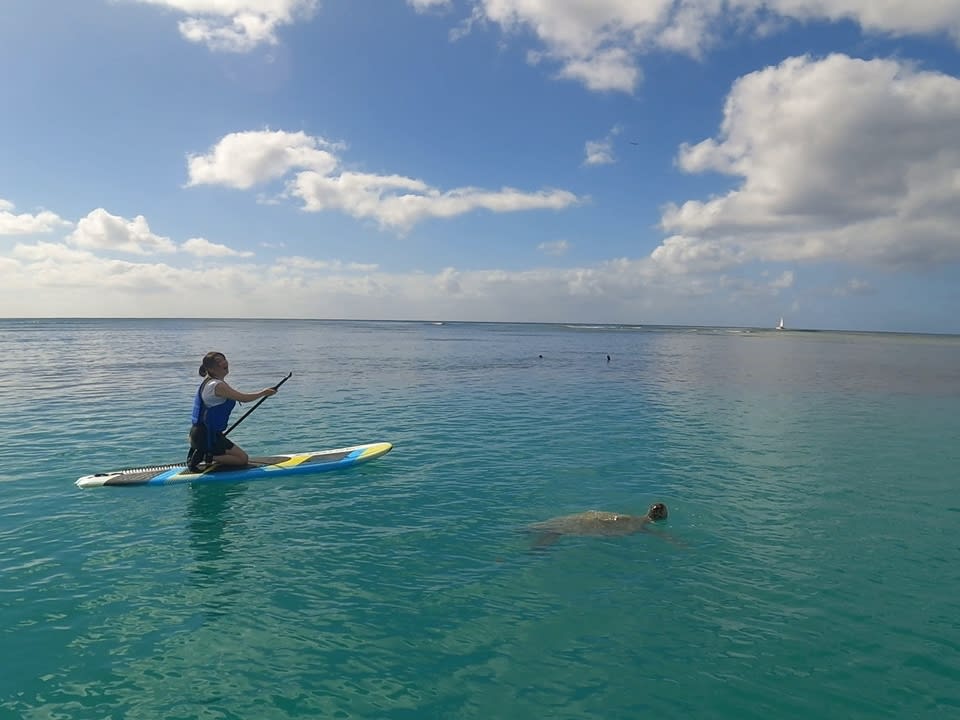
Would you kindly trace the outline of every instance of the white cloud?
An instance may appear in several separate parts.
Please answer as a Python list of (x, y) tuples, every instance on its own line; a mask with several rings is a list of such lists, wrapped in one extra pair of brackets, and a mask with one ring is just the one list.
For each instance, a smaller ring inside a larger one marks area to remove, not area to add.
[(778, 290), (788, 289), (794, 286), (795, 276), (793, 271), (784, 271), (783, 273), (768, 283), (768, 285), (771, 289)]
[(333, 151), (340, 150), (343, 146), (300, 132), (294, 133), (264, 130), (232, 133), (225, 136), (205, 154), (188, 156), (188, 186), (207, 184), (245, 189), (277, 179), (294, 169), (312, 169), (324, 174), (332, 172), (338, 167), (338, 161)]
[(199, 257), (251, 257), (255, 254), (248, 251), (236, 251), (224, 245), (211, 242), (203, 238), (198, 237), (196, 238), (190, 238), (181, 245), (181, 250), (189, 254)]
[(91, 252), (53, 243), (39, 243), (34, 245), (18, 245), (11, 255), (16, 261), (16, 268), (0, 265), (0, 277), (7, 285), (9, 290), (29, 303), (38, 316), (48, 313), (65, 317), (102, 314), (109, 316), (155, 316), (164, 314), (163, 308), (189, 316), (196, 312), (189, 307), (196, 299), (186, 300), (191, 294), (182, 292), (184, 287), (203, 287), (215, 297), (218, 290), (239, 292), (256, 286), (255, 271), (234, 266), (215, 267), (202, 270), (176, 268), (162, 263), (134, 262), (100, 257)]
[(540, 243), (536, 248), (548, 255), (555, 256), (561, 256), (566, 254), (569, 250), (571, 246), (567, 240), (557, 240), (559, 241), (544, 242)]
[(531, 63), (548, 61), (559, 65), (559, 76), (580, 81), (591, 90), (633, 92), (642, 78), (638, 59), (651, 51), (664, 50), (699, 57), (722, 36), (732, 33), (768, 33), (790, 21), (852, 21), (868, 31), (894, 35), (947, 33), (960, 44), (960, 0), (759, 0), (545, 0), (474, 0), (471, 17), (452, 36), (458, 37), (482, 22), (493, 23), (510, 36), (521, 37), (525, 31), (535, 35), (539, 48), (528, 53)]
[(736, 0), (736, 4), (756, 12), (766, 7), (784, 17), (805, 21), (822, 19), (832, 21), (851, 20), (866, 30), (896, 35), (949, 33), (955, 40), (960, 41), (960, 2), (956, 0), (888, 0), (882, 3), (875, 0)]
[(460, 277), (461, 273), (452, 267), (446, 267), (434, 279), (432, 284), (442, 295), (449, 296), (457, 296), (461, 295), (463, 291), (460, 282)]
[(561, 3), (550, 0), (477, 0), (473, 17), (496, 24), (509, 33), (531, 30), (545, 49), (530, 55), (531, 61), (549, 60), (560, 64), (560, 76), (581, 81), (592, 89), (632, 92), (642, 76), (634, 58), (641, 45), (649, 41), (651, 33), (669, 19), (672, 0), (648, 0), (642, 3), (631, 0), (569, 0)]
[(335, 177), (323, 176), (315, 172), (302, 172), (289, 186), (290, 193), (302, 199), (306, 211), (318, 211), (333, 209), (344, 211), (354, 217), (374, 219), (382, 228), (393, 228), (403, 231), (428, 218), (449, 218), (482, 209), (500, 213), (542, 209), (563, 209), (577, 203), (579, 199), (572, 193), (560, 190), (545, 190), (534, 192), (525, 192), (512, 188), (490, 191), (474, 188), (461, 188), (443, 192), (419, 181), (399, 176), (380, 176), (361, 173), (344, 173)]
[(74, 263), (79, 263), (94, 259), (94, 254), (88, 251), (71, 248), (61, 243), (43, 242), (32, 244), (17, 244), (13, 249), (11, 257), (19, 261), (39, 264), (68, 266)]
[(584, 164), (589, 166), (607, 164), (611, 164), (616, 161), (613, 155), (612, 144), (610, 141), (603, 140), (599, 141), (587, 141), (585, 144), (585, 155)]
[(299, 256), (277, 258), (277, 265), (289, 269), (305, 271), (361, 272), (375, 272), (380, 268), (377, 264), (349, 262), (343, 262), (339, 260), (321, 260)]
[(176, 245), (168, 238), (152, 233), (145, 218), (141, 214), (132, 220), (112, 215), (101, 207), (92, 211), (77, 223), (76, 229), (68, 236), (67, 243), (83, 249), (117, 251), (140, 255), (176, 252)]
[[(792, 287), (792, 273), (756, 279), (719, 273), (670, 273), (652, 259), (620, 259), (579, 267), (518, 270), (444, 268), (437, 271), (385, 272), (376, 264), (336, 259), (324, 260), (299, 256), (282, 257), (271, 263), (255, 263), (229, 257), (205, 266), (175, 266), (141, 257), (133, 261), (111, 259), (61, 243), (39, 242), (33, 245), (22, 243), (0, 259), (0, 305), (14, 309), (17, 315), (38, 317), (111, 316), (152, 317), (315, 317), (567, 322), (692, 323), (728, 324), (748, 318), (766, 326), (773, 320), (765, 315), (784, 313), (787, 306), (799, 307), (784, 290)], [(183, 292), (184, 287), (204, 287), (204, 304), (198, 308), (195, 295)], [(849, 292), (856, 292), (857, 285), (850, 283)]]
[[(172, 266), (145, 258), (132, 261), (109, 259), (62, 243), (19, 244), (7, 258), (0, 258), (0, 299), (35, 316), (197, 316), (196, 298), (182, 288), (203, 286), (206, 295), (202, 314), (229, 317), (279, 317), (436, 318), (439, 311), (446, 319), (517, 320), (517, 307), (531, 320), (590, 321), (606, 317), (654, 317), (669, 322), (691, 300), (717, 290), (721, 286), (702, 277), (667, 277), (650, 260), (619, 260), (588, 267), (539, 269), (515, 272), (495, 269), (461, 270), (450, 266), (437, 272), (388, 273), (374, 264), (286, 256), (271, 264), (242, 263), (230, 258), (204, 268)], [(659, 306), (669, 308), (669, 314), (653, 312)]]
[(585, 143), (585, 155), (584, 164), (590, 166), (615, 163), (615, 159), (613, 151), (613, 143), (615, 138), (621, 131), (620, 126), (614, 126), (605, 138), (597, 140), (590, 140)]
[(681, 147), (677, 162), (685, 172), (722, 172), (740, 179), (739, 187), (722, 196), (667, 206), (662, 217), (663, 230), (676, 234), (653, 253), (654, 260), (719, 268), (724, 262), (813, 260), (868, 261), (893, 265), (929, 265), (960, 258), (960, 241), (954, 229), (960, 224), (960, 79), (890, 60), (856, 60), (840, 54), (822, 59), (795, 58), (738, 79), (728, 96), (718, 137)]
[(446, 9), (451, 7), (451, 0), (407, 0), (407, 2), (417, 13), (423, 13), (437, 8), (442, 9)]
[(262, 44), (275, 45), (278, 41), (276, 33), (279, 27), (292, 24), (297, 21), (311, 19), (318, 6), (318, 0), (132, 0), (140, 3), (158, 6), (186, 14), (187, 18), (179, 22), (178, 26), (182, 36), (189, 41), (206, 44), (212, 51), (246, 52)]
[(635, 89), (642, 77), (642, 73), (627, 50), (620, 48), (612, 48), (597, 51), (588, 58), (572, 58), (566, 61), (559, 74), (563, 78), (581, 81), (589, 89), (595, 91), (617, 91), (629, 93)]
[(726, 246), (719, 242), (681, 236), (673, 236), (666, 239), (651, 255), (651, 259), (660, 267), (669, 273), (684, 273), (689, 271), (704, 272), (723, 270), (742, 261), (742, 253), (734, 248)]
[(49, 211), (42, 211), (36, 214), (17, 214), (13, 212), (15, 207), (13, 203), (0, 197), (0, 236), (9, 235), (28, 235), (52, 232), (57, 229), (70, 226), (72, 224)]
[[(688, 55), (692, 57), (699, 58), (713, 41), (711, 34), (711, 26), (716, 24), (723, 11), (721, 4), (716, 0), (691, 0), (686, 2), (680, 2), (675, 4), (673, 13), (656, 32), (655, 45), (665, 50)], [(731, 11), (728, 7), (727, 12), (734, 17), (740, 14), (735, 10)]]
[(206, 154), (190, 156), (188, 160), (189, 185), (215, 184), (244, 189), (282, 177), (295, 170), (299, 170), (286, 184), (286, 193), (303, 201), (303, 210), (311, 212), (337, 210), (361, 219), (372, 219), (382, 227), (404, 231), (426, 218), (449, 218), (479, 209), (502, 212), (542, 209), (562, 209), (580, 201), (575, 194), (560, 190), (544, 190), (528, 193), (508, 187), (493, 191), (467, 187), (444, 191), (432, 187), (423, 181), (399, 175), (384, 175), (340, 170), (340, 162), (333, 153), (343, 147), (302, 133), (260, 131), (234, 133), (226, 136)]

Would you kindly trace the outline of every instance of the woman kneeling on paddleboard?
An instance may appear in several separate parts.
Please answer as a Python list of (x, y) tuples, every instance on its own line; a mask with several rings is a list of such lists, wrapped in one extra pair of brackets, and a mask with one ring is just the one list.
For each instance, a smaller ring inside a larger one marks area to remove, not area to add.
[(276, 388), (266, 388), (254, 393), (243, 393), (232, 388), (224, 379), (230, 370), (226, 356), (219, 352), (209, 352), (204, 356), (198, 374), (205, 378), (199, 387), (194, 400), (190, 438), (191, 447), (187, 462), (191, 470), (198, 471), (200, 462), (212, 462), (225, 465), (246, 465), (248, 461), (247, 453), (225, 436), (231, 413), (237, 402), (248, 402), (276, 394)]

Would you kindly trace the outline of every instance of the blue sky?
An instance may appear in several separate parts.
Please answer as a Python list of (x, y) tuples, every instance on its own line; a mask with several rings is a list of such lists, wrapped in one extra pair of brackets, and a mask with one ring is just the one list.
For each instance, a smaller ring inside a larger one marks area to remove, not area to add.
[(789, 327), (960, 333), (960, 0), (229, 0), (6, 0), (0, 41), (0, 317), (298, 317), (772, 326), (783, 315)]

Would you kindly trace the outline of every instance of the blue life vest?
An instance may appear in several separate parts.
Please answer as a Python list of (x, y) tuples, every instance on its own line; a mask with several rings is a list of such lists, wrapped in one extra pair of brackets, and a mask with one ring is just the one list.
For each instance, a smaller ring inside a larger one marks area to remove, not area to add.
[(204, 403), (202, 397), (203, 388), (211, 378), (206, 378), (199, 387), (194, 402), (192, 414), (192, 422), (194, 426), (203, 424), (206, 429), (205, 435), (206, 447), (200, 449), (207, 450), (213, 446), (213, 439), (217, 433), (223, 432), (227, 427), (230, 415), (236, 404), (235, 400), (227, 399), (219, 405), (209, 406)]

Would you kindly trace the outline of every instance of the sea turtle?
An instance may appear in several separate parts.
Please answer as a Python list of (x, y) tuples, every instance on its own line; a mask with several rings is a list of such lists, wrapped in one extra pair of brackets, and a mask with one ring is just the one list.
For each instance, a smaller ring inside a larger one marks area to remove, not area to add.
[(664, 519), (668, 516), (667, 506), (663, 503), (656, 503), (650, 506), (646, 515), (631, 515), (620, 513), (592, 510), (580, 513), (558, 517), (532, 524), (525, 529), (535, 536), (533, 546), (539, 548), (551, 545), (564, 535), (587, 536), (619, 536), (650, 531), (647, 526), (656, 521)]

